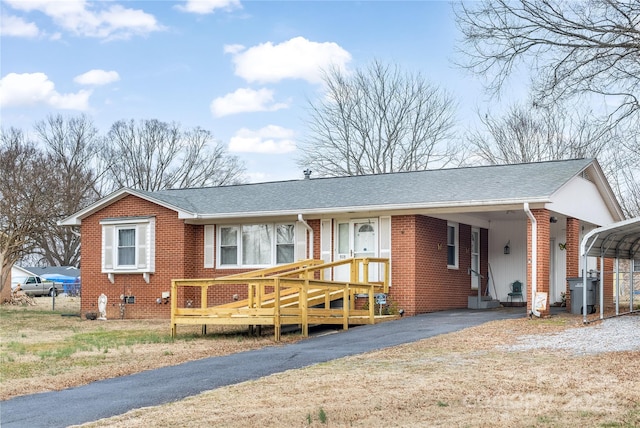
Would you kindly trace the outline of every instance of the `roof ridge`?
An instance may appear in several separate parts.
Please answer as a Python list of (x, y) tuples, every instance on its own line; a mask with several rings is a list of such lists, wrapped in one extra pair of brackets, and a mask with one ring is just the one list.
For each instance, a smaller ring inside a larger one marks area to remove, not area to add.
[[(562, 163), (586, 160), (593, 161), (593, 158), (573, 158), (571, 159), (560, 159), (529, 162), (477, 165), (461, 166), (448, 168), (430, 169), (406, 171), (395, 171), (391, 172), (341, 176), (322, 176), (310, 179), (315, 181), (322, 180), (351, 179), (369, 177), (424, 173), (446, 171), (467, 170), (485, 168), (514, 167), (529, 165), (535, 165), (553, 163)], [(204, 190), (216, 188), (231, 188), (238, 187), (285, 183), (305, 181), (305, 177), (298, 179), (293, 179), (259, 182), (228, 184), (230, 185), (192, 187), (169, 189), (147, 192), (150, 195), (164, 193), (197, 190)]]

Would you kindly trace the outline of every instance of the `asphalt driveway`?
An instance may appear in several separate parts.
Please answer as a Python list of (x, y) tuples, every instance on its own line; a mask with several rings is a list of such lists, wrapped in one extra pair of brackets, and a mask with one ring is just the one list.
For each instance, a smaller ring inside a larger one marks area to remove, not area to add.
[(412, 342), (442, 334), (449, 333), (497, 319), (518, 318), (525, 316), (524, 308), (502, 308), (491, 310), (460, 310), (431, 313), (375, 325), (360, 326), (334, 334), (321, 335), (289, 345), (271, 347), (220, 357), (214, 357), (97, 382), (84, 386), (64, 390), (17, 397), (0, 403), (0, 424), (3, 428), (18, 427), (63, 427), (92, 421), (121, 414), (133, 409), (172, 402), (223, 386), (242, 382), (343, 357)]

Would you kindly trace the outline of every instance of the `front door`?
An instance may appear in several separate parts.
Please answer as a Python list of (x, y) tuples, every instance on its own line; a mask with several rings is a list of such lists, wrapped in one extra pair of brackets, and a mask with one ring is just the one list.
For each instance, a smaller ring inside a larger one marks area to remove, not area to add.
[[(341, 222), (337, 222), (336, 229), (336, 260), (341, 260), (349, 258), (354, 258), (377, 257), (378, 253), (378, 219), (373, 218), (369, 219), (360, 219)], [(350, 271), (348, 266), (339, 266), (334, 271), (335, 280), (340, 281), (346, 281), (350, 280)], [(369, 276), (369, 281), (377, 281), (378, 275), (377, 269), (370, 269)], [(359, 274), (359, 280), (363, 280), (361, 267)]]
[(350, 221), (353, 239), (353, 244), (352, 249), (354, 258), (376, 257), (377, 253), (377, 219), (368, 219), (366, 220)]

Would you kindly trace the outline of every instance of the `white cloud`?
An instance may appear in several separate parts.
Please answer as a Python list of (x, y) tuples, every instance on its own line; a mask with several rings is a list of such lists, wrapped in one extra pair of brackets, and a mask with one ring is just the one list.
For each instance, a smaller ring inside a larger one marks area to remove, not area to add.
[(234, 152), (276, 154), (290, 153), (296, 150), (296, 145), (293, 139), (295, 131), (274, 125), (269, 125), (256, 131), (245, 128), (240, 129), (230, 140), (229, 145), (229, 151)]
[(221, 117), (233, 114), (248, 112), (269, 111), (274, 111), (288, 107), (288, 103), (274, 103), (273, 91), (265, 88), (255, 90), (248, 88), (240, 88), (234, 92), (213, 100), (210, 107), (212, 114), (216, 117)]
[(228, 45), (224, 45), (224, 46), (223, 50), (225, 54), (235, 54), (240, 52), (245, 49), (245, 46), (240, 44), (232, 44)]
[(235, 74), (250, 82), (276, 82), (287, 78), (307, 80), (312, 83), (322, 83), (321, 70), (333, 66), (344, 69), (351, 58), (351, 54), (334, 42), (319, 43), (310, 41), (302, 37), (297, 37), (276, 45), (269, 42), (245, 49), (239, 49), (237, 45), (225, 46), (225, 52), (232, 54), (235, 67)]
[(212, 13), (217, 9), (222, 9), (228, 11), (242, 7), (239, 0), (186, 0), (185, 5), (176, 7), (180, 10), (187, 12), (199, 14), (208, 14)]
[(39, 0), (5, 0), (5, 2), (15, 9), (27, 12), (38, 11), (48, 16), (60, 27), (77, 35), (109, 39), (125, 39), (135, 35), (145, 35), (154, 31), (159, 31), (164, 29), (157, 21), (154, 16), (138, 9), (132, 9), (110, 2), (94, 2), (90, 3), (84, 0), (69, 0), (61, 1)]
[(76, 93), (62, 94), (56, 91), (54, 83), (43, 73), (26, 73), (22, 74), (10, 73), (0, 80), (0, 106), (7, 107), (33, 106), (42, 104), (61, 109), (75, 110), (84, 111), (89, 109), (88, 100), (93, 91), (89, 90), (81, 90)]
[(91, 85), (95, 86), (104, 85), (120, 80), (119, 74), (115, 71), (109, 71), (94, 69), (83, 74), (76, 76), (74, 79), (75, 82), (82, 85)]
[(21, 18), (16, 16), (2, 15), (2, 25), (0, 28), (0, 34), (4, 36), (32, 38), (37, 37), (40, 33), (38, 27), (33, 22), (27, 22)]

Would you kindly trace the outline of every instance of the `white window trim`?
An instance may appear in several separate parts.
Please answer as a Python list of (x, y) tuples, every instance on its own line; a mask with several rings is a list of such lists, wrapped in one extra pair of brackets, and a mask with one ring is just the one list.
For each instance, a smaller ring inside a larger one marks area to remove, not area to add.
[[(453, 222), (447, 222), (447, 239), (446, 243), (447, 251), (447, 269), (459, 269), (459, 223)], [(448, 251), (449, 244), (448, 240), (449, 234), (449, 227), (454, 227), (454, 256), (455, 262), (453, 265), (449, 264), (448, 255)]]
[[(155, 272), (155, 217), (125, 217), (121, 218), (105, 219), (100, 222), (102, 229), (102, 246), (101, 244), (102, 258), (101, 263), (102, 273), (106, 273), (110, 282), (115, 283), (115, 275), (120, 274), (142, 273), (145, 282), (149, 283), (150, 279), (150, 274)], [(135, 229), (135, 263), (132, 265), (126, 265), (122, 266), (118, 265), (118, 231), (124, 229)], [(141, 259), (141, 253), (144, 253), (144, 259)], [(108, 259), (112, 263), (107, 263)]]
[[(215, 244), (216, 256), (215, 265), (217, 269), (249, 269), (262, 268), (279, 265), (276, 263), (277, 255), (277, 239), (276, 228), (281, 225), (294, 225), (294, 262), (297, 253), (296, 248), (298, 245), (297, 236), (299, 232), (295, 220), (290, 222), (262, 223), (230, 224), (216, 225), (216, 234)], [(267, 264), (242, 264), (242, 227), (253, 225), (268, 225), (272, 227), (273, 232), (271, 242), (271, 262)], [(221, 264), (221, 228), (237, 228), (239, 232), (237, 246), (237, 264)]]

